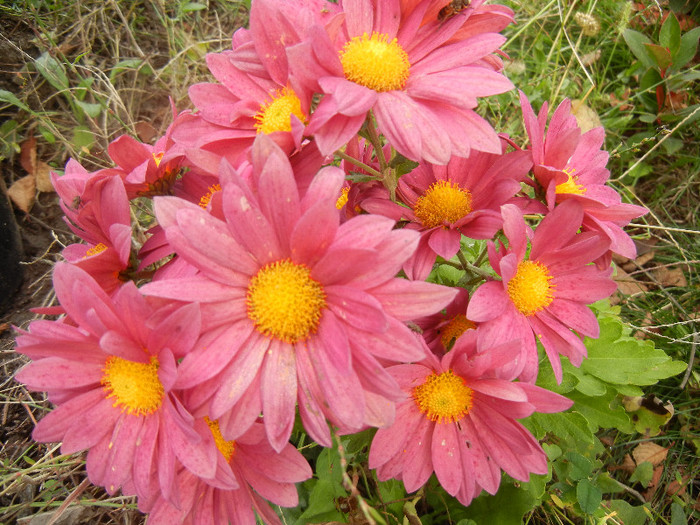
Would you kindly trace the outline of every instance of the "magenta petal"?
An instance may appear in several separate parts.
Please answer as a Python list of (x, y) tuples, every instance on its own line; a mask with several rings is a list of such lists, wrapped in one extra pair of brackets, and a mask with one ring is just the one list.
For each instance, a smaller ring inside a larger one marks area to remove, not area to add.
[(433, 466), (431, 452), (434, 428), (436, 424), (424, 417), (421, 417), (414, 431), (413, 439), (408, 440), (406, 447), (406, 456), (407, 460), (404, 465), (403, 478), (404, 484), (407, 492), (414, 492), (427, 482), (433, 471)]
[(438, 227), (429, 234), (428, 241), (430, 248), (438, 255), (449, 261), (459, 251), (461, 235), (459, 231), (449, 228)]
[(434, 427), (431, 446), (431, 451), (432, 461), (436, 476), (441, 485), (449, 494), (454, 495), (458, 492), (465, 474), (461, 469), (462, 463), (460, 453), (459, 438), (456, 427), (453, 423), (437, 423)]
[[(50, 412), (39, 421), (32, 434), (35, 441), (42, 442), (58, 442), (63, 440), (66, 433), (76, 421), (77, 417), (84, 413), (88, 413), (96, 405), (105, 399), (105, 392), (101, 388), (90, 390), (82, 394), (80, 394), (65, 402)], [(82, 450), (81, 447), (75, 450)]]
[(527, 402), (527, 395), (519, 388), (518, 384), (499, 379), (480, 379), (469, 382), (469, 387), (473, 390), (485, 395), (505, 400), (519, 402)]
[(383, 305), (373, 296), (361, 290), (348, 286), (326, 286), (324, 289), (327, 294), (327, 303), (330, 310), (345, 323), (358, 329), (370, 332), (384, 332), (388, 326), (388, 322), (384, 313)]
[(572, 328), (581, 334), (593, 338), (597, 338), (600, 333), (599, 325), (596, 317), (589, 307), (581, 303), (555, 297), (551, 304), (546, 309), (563, 323)]
[(338, 210), (328, 202), (318, 202), (303, 214), (294, 227), (289, 241), (292, 260), (296, 262), (312, 266), (322, 257), (332, 242), (338, 229), (339, 219)]
[(372, 294), (380, 300), (386, 312), (400, 320), (411, 320), (436, 313), (452, 301), (457, 294), (459, 290), (427, 282), (415, 281), (409, 281), (402, 279), (393, 279), (388, 282), (371, 290)]
[(49, 357), (32, 362), (24, 367), (16, 376), (18, 380), (26, 384), (29, 389), (34, 390), (46, 391), (66, 389), (68, 385), (73, 388), (78, 388), (90, 385), (99, 385), (103, 375), (102, 366), (92, 360), (90, 362), (70, 361), (64, 359)]
[(297, 380), (295, 354), (294, 346), (277, 340), (271, 340), (262, 370), (262, 395), (263, 411), (265, 427), (270, 444), (278, 453), (284, 448), (289, 439), (294, 421), (297, 392)]
[(147, 343), (147, 346), (151, 352), (156, 353), (161, 349), (168, 348), (176, 357), (182, 357), (191, 350), (195, 342), (200, 337), (201, 321), (200, 309), (198, 303), (193, 303), (179, 308), (163, 320), (150, 332)]
[(555, 393), (543, 388), (527, 383), (520, 383), (520, 387), (524, 389), (528, 397), (528, 402), (535, 406), (537, 412), (550, 413), (560, 412), (568, 409), (573, 405), (573, 401), (561, 395)]
[(150, 295), (183, 301), (210, 302), (220, 302), (235, 299), (243, 293), (242, 289), (226, 286), (217, 282), (204, 277), (191, 277), (187, 278), (172, 279), (159, 281), (153, 281), (143, 286), (140, 290), (146, 295)]
[(502, 314), (506, 307), (510, 299), (504, 289), (502, 281), (487, 281), (478, 288), (470, 298), (466, 313), (468, 319), (474, 322), (484, 322), (495, 318)]
[[(94, 446), (102, 439), (110, 435), (118, 421), (124, 416), (119, 408), (114, 407), (114, 399), (104, 398), (88, 411), (84, 411), (79, 417), (74, 417), (70, 419), (72, 424), (70, 429), (63, 438), (62, 450), (66, 453), (73, 453), (80, 450), (88, 449)], [(104, 396), (104, 390), (101, 390), (102, 395)]]
[(325, 415), (322, 408), (323, 402), (323, 398), (308, 352), (302, 351), (297, 354), (298, 402), (299, 412), (305, 429), (314, 440), (323, 446), (331, 446), (331, 437)]
[(372, 441), (369, 456), (369, 464), (370, 468), (375, 469), (391, 460), (405, 449), (405, 444), (410, 438), (413, 429), (418, 422), (418, 417), (423, 418), (417, 411), (413, 402), (399, 404), (397, 407), (395, 420), (393, 425), (387, 428), (380, 428), (375, 435)]

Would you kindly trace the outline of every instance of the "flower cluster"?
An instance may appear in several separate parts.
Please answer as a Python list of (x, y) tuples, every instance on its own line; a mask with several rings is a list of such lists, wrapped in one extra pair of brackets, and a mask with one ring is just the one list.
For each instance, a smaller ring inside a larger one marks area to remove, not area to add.
[[(333, 446), (332, 436), (378, 427), (369, 452), (369, 465), (380, 479), (401, 479), (409, 492), (421, 487), (434, 472), (443, 488), (466, 505), (482, 491), (497, 492), (503, 470), (518, 481), (548, 470), (542, 447), (518, 420), (537, 412), (557, 412), (571, 407), (571, 400), (536, 386), (539, 340), (559, 381), (562, 355), (578, 367), (586, 354), (582, 336), (598, 337), (598, 322), (587, 305), (612, 294), (610, 253), (633, 254), (634, 245), (621, 228), (646, 210), (626, 203), (608, 186), (602, 127), (582, 134), (565, 100), (547, 125), (546, 105), (536, 117), (525, 95), (520, 97), (529, 147), (499, 135), (475, 110), (478, 100), (514, 88), (502, 72), (500, 31), (512, 21), (512, 11), (502, 6), (427, 0), (290, 1), (254, 0), (249, 28), (235, 32), (230, 50), (206, 56), (216, 82), (192, 85), (189, 95), (196, 110), (176, 113), (166, 135), (151, 146), (124, 135), (108, 147), (114, 167), (89, 173), (73, 159), (53, 180), (70, 228), (84, 241), (66, 247), (54, 273), (58, 320), (37, 320), (17, 336), (17, 350), (32, 359), (16, 376), (32, 390), (45, 391), (56, 408), (40, 421), (33, 434), (37, 441), (62, 441), (65, 454), (86, 450), (88, 477), (109, 492), (136, 496), (150, 523), (255, 523), (255, 514), (270, 524), (280, 521), (268, 503), (297, 506), (295, 484), (312, 476), (306, 460), (289, 441), (296, 420), (318, 445)], [(455, 287), (436, 284), (434, 269), (442, 265), (455, 267), (463, 276)], [(129, 207), (135, 202), (153, 212), (137, 228)], [(487, 241), (481, 255), (469, 261), (464, 243)]]

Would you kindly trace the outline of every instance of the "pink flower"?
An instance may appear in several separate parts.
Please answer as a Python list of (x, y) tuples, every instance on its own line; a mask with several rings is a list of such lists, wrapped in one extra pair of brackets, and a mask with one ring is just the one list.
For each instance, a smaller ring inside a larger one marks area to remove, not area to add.
[(432, 355), (420, 363), (393, 366), (388, 369), (409, 398), (397, 406), (397, 416), (393, 426), (379, 429), (374, 437), (369, 454), (369, 467), (377, 469), (377, 477), (381, 481), (391, 478), (401, 479), (409, 493), (424, 485), (434, 471), (442, 487), (466, 506), (484, 489), (493, 495), (498, 490), (502, 470), (517, 480), (528, 481), (530, 473), (541, 474), (548, 472), (546, 456), (538, 442), (516, 419), (525, 418), (535, 412), (558, 412), (570, 407), (573, 403), (564, 397), (528, 383), (512, 382), (514, 374), (506, 372), (516, 341), (489, 347), (477, 346), (475, 332), (467, 332), (441, 360)]
[(422, 334), (427, 345), (436, 356), (441, 357), (453, 347), (455, 343), (466, 331), (475, 329), (477, 325), (468, 319), (465, 314), (469, 300), (467, 289), (457, 287), (458, 293), (454, 300), (442, 311), (432, 315), (415, 320), (415, 324), (422, 330)]
[[(489, 257), (492, 268), (502, 277), (501, 281), (489, 281), (480, 286), (471, 296), (466, 317), (479, 324), (478, 336), (481, 340), (498, 343), (520, 338), (521, 354), (513, 364), (523, 381), (534, 382), (539, 368), (535, 333), (543, 346), (559, 382), (563, 378), (559, 354), (568, 356), (574, 366), (579, 366), (587, 352), (580, 336), (599, 337), (598, 319), (586, 305), (609, 296), (617, 287), (610, 278), (611, 268), (602, 270), (588, 263), (601, 256), (607, 249), (607, 241), (593, 232), (577, 233), (584, 211), (576, 201), (570, 200), (562, 203), (546, 216), (536, 229), (534, 235), (530, 235), (520, 210), (512, 204), (503, 205), (504, 232), (510, 244), (507, 250), (502, 246), (498, 252), (492, 242), (489, 246)], [(526, 259), (528, 237), (531, 237), (531, 249)]]
[(396, 219), (401, 218), (409, 221), (407, 227), (421, 232), (421, 241), (415, 255), (403, 268), (411, 279), (424, 280), (429, 274), (438, 255), (449, 261), (459, 250), (462, 235), (472, 239), (491, 239), (502, 226), (500, 206), (511, 201), (521, 187), (520, 181), (526, 177), (532, 164), (529, 154), (523, 151), (495, 154), (474, 151), (468, 158), (452, 157), (446, 166), (432, 165), (425, 162), (398, 180), (398, 196), (406, 206), (401, 206), (389, 200), (388, 192), (384, 192), (384, 200), (365, 201), (362, 205), (368, 212), (383, 214)]
[(206, 440), (216, 444), (219, 452), (217, 459), (217, 478), (227, 480), (223, 486), (220, 481), (199, 478), (186, 469), (179, 470), (176, 477), (181, 500), (179, 508), (162, 497), (144, 507), (140, 501), (140, 508), (149, 513), (148, 521), (149, 525), (170, 525), (177, 524), (188, 525), (207, 524), (256, 525), (255, 512), (268, 524), (281, 524), (279, 519), (266, 500), (282, 506), (293, 507), (299, 503), (295, 483), (311, 478), (312, 472), (303, 456), (289, 443), (279, 453), (275, 452), (267, 442), (263, 425), (257, 422), (235, 441), (226, 441), (222, 436), (216, 421), (208, 421)]
[(55, 178), (54, 183), (61, 197), (61, 206), (66, 214), (64, 218), (70, 229), (89, 244), (76, 243), (69, 245), (61, 252), (65, 259), (86, 271), (110, 294), (116, 291), (128, 278), (127, 274), (130, 269), (131, 245), (132, 230), (128, 198), (121, 178), (111, 170), (103, 170), (90, 175), (76, 162), (71, 159), (66, 168), (66, 174), (81, 173), (88, 176), (80, 187), (74, 187), (75, 195), (70, 203), (65, 200), (71, 196), (71, 179)]
[(382, 133), (396, 150), (411, 160), (424, 160), (436, 164), (446, 164), (453, 155), (467, 157), (472, 149), (496, 153), (501, 152), (498, 137), (488, 122), (476, 114), (477, 98), (505, 92), (513, 88), (510, 81), (483, 63), (483, 59), (496, 50), (506, 39), (497, 33), (482, 32), (450, 44), (446, 43), (465, 22), (467, 16), (455, 16), (442, 23), (437, 20), (421, 25), (424, 13), (433, 0), (425, 0), (408, 13), (399, 3), (365, 0), (340, 2), (345, 16), (339, 29), (334, 25), (325, 28), (318, 24), (308, 30), (309, 38), (287, 48), (291, 83), (295, 90), (323, 93), (322, 100), (311, 116), (306, 132), (313, 136), (322, 154), (331, 154), (357, 133), (371, 109)]
[(567, 98), (557, 107), (547, 127), (547, 103), (543, 104), (540, 113), (536, 116), (526, 96), (520, 91), (520, 99), (525, 125), (528, 133), (534, 164), (534, 173), (537, 180), (545, 190), (547, 203), (550, 210), (558, 203), (571, 199), (576, 200), (582, 205), (584, 213), (582, 224), (585, 230), (594, 231), (609, 239), (611, 251), (632, 258), (636, 257), (636, 248), (631, 238), (621, 229), (632, 220), (649, 212), (645, 207), (621, 202), (620, 194), (606, 184), (611, 174), (606, 167), (609, 154), (602, 149), (605, 133), (601, 126), (582, 134), (575, 117), (570, 113), (571, 103)]
[(406, 259), (414, 252), (418, 240), (415, 232), (393, 230), (394, 221), (379, 216), (358, 216), (340, 225), (336, 204), (343, 181), (342, 169), (331, 167), (321, 170), (301, 198), (286, 154), (270, 139), (261, 134), (253, 149), (253, 175), (249, 185), (228, 169), (221, 172), (224, 222), (197, 206), (175, 198), (155, 199), (156, 215), (178, 255), (201, 271), (198, 277), (151, 282), (141, 289), (147, 294), (201, 303), (204, 334), (196, 349), (182, 361), (177, 387), (189, 390), (188, 404), (201, 407), (198, 413), (218, 420), (226, 439), (235, 439), (262, 414), (268, 437), (275, 450), (282, 450), (291, 433), (297, 400), (304, 427), (316, 441), (329, 447), (331, 442), (326, 420), (350, 430), (388, 424), (393, 418), (393, 402), (401, 392), (377, 360), (400, 361), (422, 359), (424, 351), (417, 337), (403, 322), (439, 311), (456, 295), (454, 290), (424, 282), (412, 282), (394, 277)]
[(201, 439), (194, 429), (192, 416), (186, 411), (172, 389), (177, 377), (177, 361), (187, 354), (198, 337), (201, 324), (198, 305), (171, 305), (159, 308), (140, 294), (132, 283), (126, 283), (111, 299), (84, 271), (70, 264), (58, 263), (54, 273), (54, 290), (68, 317), (60, 321), (34, 321), (27, 332), (21, 332), (17, 339), (17, 350), (34, 360), (16, 374), (16, 378), (33, 391), (46, 391), (56, 408), (39, 422), (33, 433), (34, 439), (41, 442), (63, 441), (61, 451), (68, 454), (87, 449), (87, 471), (91, 482), (104, 486), (111, 495), (121, 486), (126, 493), (133, 491), (146, 500), (158, 493), (177, 502), (174, 472), (178, 461), (198, 476), (213, 478), (216, 465), (216, 448), (200, 446)]

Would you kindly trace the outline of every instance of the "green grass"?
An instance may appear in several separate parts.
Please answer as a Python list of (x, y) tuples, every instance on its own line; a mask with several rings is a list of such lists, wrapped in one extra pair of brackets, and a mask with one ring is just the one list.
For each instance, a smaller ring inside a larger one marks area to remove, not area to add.
[[(643, 14), (633, 12), (625, 0), (584, 0), (580, 2), (505, 0), (516, 12), (517, 25), (507, 28), (508, 75), (537, 108), (546, 100), (553, 108), (565, 97), (584, 101), (605, 127), (613, 185), (630, 202), (646, 205), (653, 213), (635, 221), (630, 231), (638, 242), (653, 245), (654, 255), (649, 261), (629, 264), (629, 274), (647, 288), (645, 293), (619, 298), (623, 318), (673, 358), (691, 364), (687, 373), (665, 380), (646, 391), (674, 407), (675, 415), (656, 437), (603, 431), (606, 446), (601, 468), (627, 488), (615, 496), (637, 506), (644, 488), (619, 467), (639, 443), (652, 441), (670, 449), (661, 476), (643, 511), (651, 523), (693, 523), (700, 519), (700, 509), (692, 507), (699, 495), (700, 389), (698, 306), (700, 302), (700, 135), (695, 117), (669, 114), (660, 122), (645, 122), (639, 118), (648, 113), (642, 99), (651, 93), (640, 89), (638, 66), (621, 33), (631, 25), (652, 37), (658, 35), (660, 22), (653, 22), (654, 2)], [(203, 59), (206, 52), (229, 48), (232, 31), (247, 22), (246, 2), (209, 0), (201, 11), (190, 2), (26, 0), (0, 6), (0, 14), (14, 30), (5, 32), (14, 49), (13, 92), (22, 105), (0, 103), (0, 116), (11, 120), (0, 128), (0, 161), (6, 166), (18, 166), (19, 143), (32, 133), (38, 138), (38, 153), (54, 168), (59, 169), (73, 156), (90, 169), (107, 166), (106, 148), (110, 141), (125, 132), (147, 140), (163, 132), (170, 121), (169, 96), (180, 110), (187, 107), (187, 86), (210, 78)], [(0, 394), (5, 411), (25, 421), (15, 423), (18, 437), (0, 447), (0, 524), (14, 523), (19, 518), (53, 510), (72, 500), (86, 508), (88, 523), (139, 523), (143, 521), (132, 499), (110, 496), (97, 488), (82, 484), (84, 467), (81, 456), (60, 456), (56, 446), (37, 445), (28, 438), (33, 423), (49, 406), (39, 394), (31, 394), (8, 378), (19, 363), (8, 346), (1, 348), (5, 377)], [(518, 112), (511, 109), (518, 97), (511, 92), (483, 105), (493, 124), (522, 141), (525, 137)], [(528, 515), (528, 524), (590, 523), (546, 496), (543, 504)], [(601, 29), (587, 36), (576, 20), (577, 12), (595, 16)], [(668, 494), (679, 470), (684, 493)], [(700, 103), (698, 89), (689, 90), (687, 106)], [(684, 281), (662, 274), (663, 269), (681, 272)], [(619, 516), (612, 513), (603, 523), (618, 524)], [(691, 61), (686, 70), (698, 70), (698, 65)], [(48, 299), (37, 296), (37, 305)]]

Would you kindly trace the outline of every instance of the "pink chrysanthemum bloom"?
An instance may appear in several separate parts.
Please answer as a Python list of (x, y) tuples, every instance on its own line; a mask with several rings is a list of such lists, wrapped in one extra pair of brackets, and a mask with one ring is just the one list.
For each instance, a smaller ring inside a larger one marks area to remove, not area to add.
[(577, 200), (585, 210), (582, 225), (585, 230), (596, 231), (610, 240), (610, 250), (630, 258), (636, 257), (636, 248), (631, 238), (621, 229), (632, 220), (649, 212), (644, 207), (622, 202), (619, 193), (605, 184), (611, 175), (606, 166), (610, 154), (602, 149), (605, 133), (601, 126), (582, 134), (575, 117), (571, 113), (571, 101), (566, 99), (556, 108), (547, 128), (547, 102), (536, 116), (526, 96), (520, 91), (520, 101), (534, 163), (533, 171), (537, 180), (545, 190), (548, 209), (553, 209), (555, 204), (571, 199)]
[(289, 154), (301, 146), (305, 126), (308, 121), (313, 93), (301, 90), (296, 91), (290, 86), (289, 71), (285, 47), (302, 41), (306, 28), (328, 19), (339, 7), (324, 0), (290, 0), (283, 2), (256, 0), (251, 6), (250, 29), (240, 29), (234, 33), (231, 50), (208, 54), (206, 58), (208, 67), (219, 83), (199, 83), (189, 87), (189, 96), (199, 113), (190, 115), (179, 122), (174, 132), (175, 141), (187, 148), (188, 158), (197, 165), (214, 164), (218, 171), (218, 159), (225, 158), (235, 167), (244, 159), (257, 134), (268, 134)]
[[(581, 336), (598, 337), (599, 327), (596, 317), (587, 305), (607, 297), (615, 291), (617, 285), (610, 278), (612, 268), (600, 269), (590, 263), (607, 251), (607, 240), (592, 232), (577, 233), (583, 216), (582, 208), (575, 200), (564, 202), (547, 215), (537, 227), (533, 235), (529, 235), (522, 213), (516, 206), (509, 204), (503, 206), (504, 231), (510, 245), (507, 250), (502, 246), (497, 252), (493, 243), (489, 243), (489, 257), (492, 268), (502, 277), (501, 281), (489, 281), (480, 286), (471, 297), (466, 316), (479, 324), (478, 334), (480, 339), (497, 343), (520, 338), (521, 348), (520, 356), (512, 363), (523, 381), (534, 382), (538, 372), (538, 357), (535, 334), (542, 344), (558, 381), (563, 378), (559, 354), (567, 356), (574, 366), (579, 366), (587, 353)], [(527, 258), (528, 237), (531, 237), (531, 249)]]
[(374, 114), (379, 128), (391, 146), (409, 159), (445, 165), (453, 155), (468, 156), (472, 149), (500, 154), (499, 140), (491, 126), (475, 112), (477, 98), (502, 93), (513, 88), (510, 81), (483, 63), (483, 58), (496, 51), (505, 39), (497, 33), (482, 32), (449, 45), (445, 44), (465, 22), (467, 16), (456, 16), (443, 22), (436, 20), (421, 26), (423, 15), (433, 0), (424, 0), (409, 13), (404, 11), (398, 2), (345, 1), (340, 3), (345, 14), (340, 28), (331, 25), (332, 31), (318, 25), (308, 30), (309, 39), (287, 48), (292, 86), (296, 89), (320, 92), (324, 95), (311, 116), (306, 132), (313, 136), (322, 154), (332, 154), (358, 132), (371, 109)]
[(446, 166), (423, 163), (409, 173), (400, 178), (398, 184), (398, 196), (408, 207), (398, 205), (390, 201), (386, 191), (384, 201), (373, 199), (362, 204), (363, 208), (371, 212), (410, 221), (406, 227), (421, 232), (421, 242), (415, 255), (404, 268), (409, 278), (423, 280), (428, 276), (438, 255), (449, 261), (459, 251), (461, 235), (474, 239), (490, 239), (502, 226), (501, 205), (512, 201), (514, 195), (522, 188), (519, 181), (525, 178), (532, 164), (529, 153), (523, 151), (495, 154), (474, 151), (468, 158), (452, 157)]
[(62, 442), (61, 452), (68, 454), (87, 449), (87, 470), (90, 480), (112, 494), (121, 487), (128, 493), (132, 490), (145, 500), (159, 493), (177, 502), (174, 472), (177, 460), (201, 477), (214, 477), (216, 463), (216, 448), (199, 446), (201, 439), (192, 427), (192, 418), (171, 390), (177, 377), (176, 360), (187, 354), (199, 335), (200, 323), (198, 304), (157, 308), (137, 291), (133, 283), (126, 283), (111, 299), (86, 272), (68, 263), (58, 263), (52, 279), (57, 297), (68, 316), (61, 321), (38, 320), (31, 323), (28, 332), (21, 332), (17, 339), (17, 350), (33, 360), (14, 376), (31, 390), (45, 391), (56, 408), (40, 421), (33, 432), (34, 439), (41, 442)]
[(370, 449), (369, 466), (377, 469), (378, 480), (393, 478), (402, 480), (408, 492), (413, 492), (426, 483), (433, 471), (444, 489), (466, 506), (483, 490), (495, 495), (500, 483), (502, 470), (515, 479), (528, 482), (530, 473), (543, 474), (547, 472), (546, 456), (537, 440), (516, 420), (530, 415), (534, 412), (559, 412), (570, 407), (573, 403), (564, 397), (528, 383), (513, 382), (513, 374), (506, 372), (517, 341), (485, 348), (477, 346), (475, 332), (468, 332), (459, 339), (452, 350), (441, 359), (431, 355), (421, 363), (392, 366), (388, 370), (409, 398), (397, 406), (396, 420), (393, 426), (377, 430)]
[(356, 217), (339, 226), (339, 212), (336, 205), (343, 181), (343, 171), (329, 166), (318, 173), (302, 199), (286, 154), (263, 134), (256, 141), (253, 151), (253, 176), (248, 186), (235, 172), (222, 171), (224, 222), (199, 207), (175, 198), (155, 199), (156, 215), (178, 255), (200, 270), (199, 278), (156, 281), (141, 288), (147, 294), (201, 303), (205, 333), (197, 348), (182, 361), (177, 386), (189, 390), (188, 406), (202, 406), (201, 413), (219, 421), (225, 439), (235, 439), (262, 414), (268, 437), (274, 449), (282, 450), (291, 433), (297, 400), (304, 427), (316, 441), (328, 447), (331, 442), (326, 420), (349, 430), (388, 424), (393, 420), (393, 402), (401, 392), (376, 359), (399, 361), (421, 359), (424, 351), (418, 338), (403, 322), (439, 311), (455, 296), (455, 290), (424, 282), (412, 282), (394, 277), (418, 244), (417, 233), (406, 230), (393, 230), (394, 222), (383, 217), (369, 216)]
[(458, 288), (458, 293), (454, 300), (441, 312), (413, 321), (422, 331), (423, 337), (427, 345), (436, 356), (441, 357), (448, 352), (465, 332), (476, 329), (477, 325), (466, 317), (466, 312), (469, 300), (469, 295), (466, 289)]
[(310, 467), (301, 454), (289, 443), (279, 453), (274, 451), (267, 441), (263, 425), (257, 422), (243, 435), (234, 441), (228, 441), (223, 438), (218, 423), (207, 419), (209, 433), (208, 440), (215, 442), (219, 452), (217, 459), (217, 478), (226, 480), (224, 487), (216, 480), (205, 480), (197, 477), (185, 469), (181, 469), (176, 476), (181, 500), (179, 508), (164, 498), (160, 498), (148, 508), (142, 509), (149, 512), (148, 525), (199, 525), (209, 524), (256, 525), (256, 513), (266, 524), (281, 525), (278, 515), (271, 509), (266, 500), (281, 506), (292, 507), (298, 505), (298, 495), (294, 484), (310, 478), (312, 474)]
[(53, 181), (61, 199), (60, 204), (65, 214), (64, 220), (75, 234), (88, 244), (77, 243), (69, 245), (63, 250), (62, 255), (67, 261), (80, 267), (87, 272), (109, 293), (116, 291), (128, 278), (127, 274), (130, 269), (131, 245), (132, 232), (129, 202), (122, 180), (114, 170), (103, 170), (90, 174), (71, 158), (66, 167), (66, 174), (60, 177), (54, 174)]

